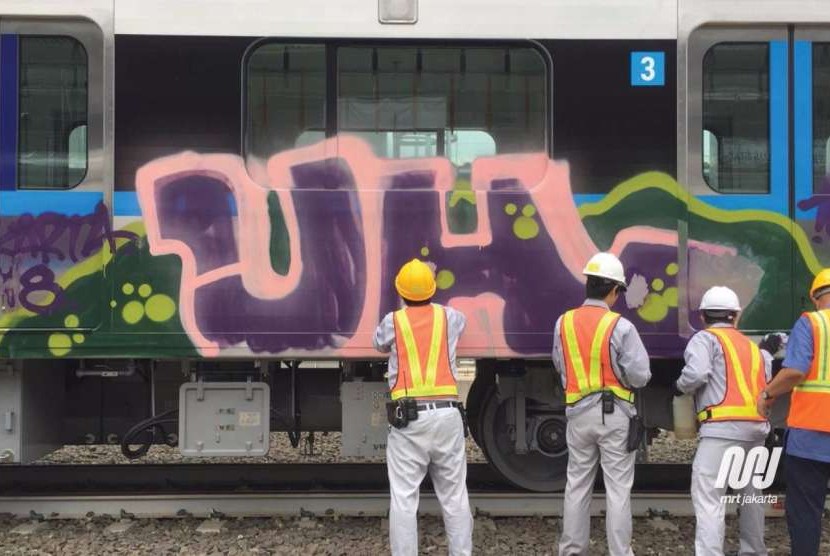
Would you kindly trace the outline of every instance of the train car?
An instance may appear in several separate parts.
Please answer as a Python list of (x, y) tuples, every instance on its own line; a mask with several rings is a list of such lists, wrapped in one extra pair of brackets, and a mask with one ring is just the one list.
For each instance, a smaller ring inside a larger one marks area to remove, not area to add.
[(705, 288), (724, 284), (737, 291), (743, 304), (742, 328), (754, 335), (788, 329), (807, 303), (808, 281), (830, 258), (830, 5), (806, 0), (536, 0), (492, 2), (469, 0), (308, 0), (298, 3), (251, 0), (76, 0), (72, 2), (5, 0), (0, 5), (0, 399), (0, 461), (26, 464), (62, 444), (170, 442), (192, 455), (252, 454), (267, 448), (269, 432), (342, 431), (346, 452), (383, 450), (383, 360), (372, 348), (372, 332), (383, 315), (399, 306), (392, 279), (400, 264), (416, 256), (434, 265), (439, 289), (435, 300), (461, 309), (469, 319), (458, 353), (476, 364), (467, 404), (473, 435), (494, 467), (517, 486), (545, 491), (562, 487), (566, 460), (564, 396), (550, 356), (556, 316), (583, 300), (583, 263), (599, 249), (620, 255), (631, 285), (617, 309), (637, 326), (651, 355), (654, 379), (637, 399), (649, 427), (671, 428), (671, 384), (682, 364), (684, 342), (701, 326), (696, 309)]

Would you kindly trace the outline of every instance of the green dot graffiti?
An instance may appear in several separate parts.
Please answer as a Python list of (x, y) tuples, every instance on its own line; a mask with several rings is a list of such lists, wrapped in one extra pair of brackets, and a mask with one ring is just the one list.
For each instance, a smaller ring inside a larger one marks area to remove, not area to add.
[[(647, 294), (643, 303), (638, 310), (638, 314), (644, 321), (652, 323), (660, 322), (667, 317), (670, 309), (677, 307), (678, 299), (677, 288), (673, 286), (665, 289), (665, 280), (660, 277), (656, 277), (651, 282), (650, 292)], [(675, 263), (669, 263), (664, 270), (666, 276), (672, 276), (677, 274), (679, 266)]]

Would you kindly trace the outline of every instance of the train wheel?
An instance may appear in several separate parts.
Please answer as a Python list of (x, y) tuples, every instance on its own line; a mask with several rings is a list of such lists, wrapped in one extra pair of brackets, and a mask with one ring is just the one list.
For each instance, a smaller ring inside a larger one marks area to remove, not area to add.
[(479, 371), (469, 390), (465, 403), (465, 408), (468, 420), (468, 425), (470, 433), (476, 443), (483, 449), (481, 439), (479, 435), (479, 428), (480, 416), (484, 399), (488, 395), (489, 389), (493, 387), (495, 380), (493, 371), (488, 370)]
[(524, 454), (516, 453), (514, 427), (510, 423), (507, 412), (513, 407), (508, 400), (499, 400), (497, 385), (492, 384), (483, 396), (478, 419), (477, 431), (480, 445), (491, 465), (510, 482), (518, 487), (533, 491), (546, 492), (561, 491), (565, 486), (567, 465), (566, 420), (564, 414), (549, 412), (535, 412), (528, 406), (526, 424), (530, 446)]

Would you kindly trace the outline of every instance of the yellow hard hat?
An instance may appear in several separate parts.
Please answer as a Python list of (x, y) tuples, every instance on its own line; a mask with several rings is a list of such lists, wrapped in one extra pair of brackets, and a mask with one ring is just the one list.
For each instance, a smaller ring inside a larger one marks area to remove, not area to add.
[(816, 292), (820, 290), (825, 288), (830, 287), (830, 268), (825, 268), (818, 273), (815, 277), (810, 290), (810, 296), (814, 298)]
[(432, 271), (428, 265), (417, 259), (413, 259), (401, 267), (395, 279), (395, 286), (398, 293), (404, 299), (415, 302), (428, 300), (433, 296), (436, 290), (436, 282)]

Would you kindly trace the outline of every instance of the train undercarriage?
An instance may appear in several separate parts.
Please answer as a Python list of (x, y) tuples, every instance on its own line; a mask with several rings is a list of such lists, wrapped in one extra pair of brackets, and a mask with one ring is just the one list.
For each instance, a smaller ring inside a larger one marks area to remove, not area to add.
[[(7, 361), (0, 373), (0, 461), (7, 464), (27, 464), (64, 445), (122, 444), (122, 452), (130, 458), (142, 457), (153, 443), (178, 446), (184, 456), (262, 455), (268, 449), (269, 433), (286, 432), (293, 446), (313, 449), (314, 434), (342, 431), (342, 455), (362, 457), (383, 455), (387, 430), (384, 405), (386, 400), (385, 362), (290, 361), (266, 360), (21, 360)], [(553, 366), (541, 360), (475, 360), (475, 373), (465, 398), (470, 432), (491, 465), (511, 483), (532, 491), (555, 491), (564, 488), (567, 454), (564, 394)], [(638, 393), (638, 406), (648, 429), (672, 429), (672, 398), (670, 385), (681, 368), (678, 361), (654, 360), (652, 384)], [(257, 453), (257, 439), (265, 448)], [(193, 397), (181, 393), (192, 389)]]

